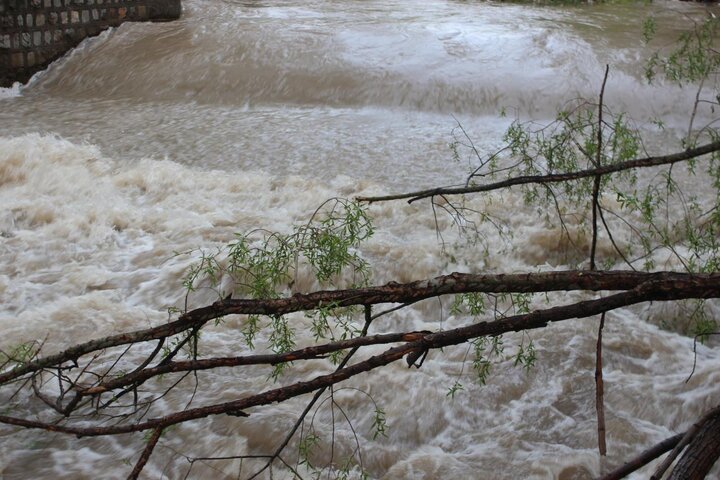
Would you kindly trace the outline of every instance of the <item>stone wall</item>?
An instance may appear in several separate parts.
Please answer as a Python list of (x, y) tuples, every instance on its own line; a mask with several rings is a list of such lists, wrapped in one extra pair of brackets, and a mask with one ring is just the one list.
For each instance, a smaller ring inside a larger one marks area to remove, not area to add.
[(15, 81), (25, 82), (36, 72), (42, 69), (82, 41), (86, 37), (95, 35), (112, 26), (116, 26), (126, 21), (165, 21), (179, 18), (181, 11), (180, 0), (0, 0), (0, 86), (9, 86)]

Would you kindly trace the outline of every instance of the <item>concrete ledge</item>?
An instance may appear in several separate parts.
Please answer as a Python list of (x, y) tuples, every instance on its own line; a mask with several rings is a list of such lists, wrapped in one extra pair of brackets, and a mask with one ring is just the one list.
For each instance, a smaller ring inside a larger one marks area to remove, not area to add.
[(0, 86), (11, 86), (14, 81), (26, 82), (33, 74), (42, 69), (74, 47), (87, 37), (96, 35), (109, 27), (119, 25), (126, 21), (167, 21), (179, 18), (181, 13), (181, 0), (0, 0)]

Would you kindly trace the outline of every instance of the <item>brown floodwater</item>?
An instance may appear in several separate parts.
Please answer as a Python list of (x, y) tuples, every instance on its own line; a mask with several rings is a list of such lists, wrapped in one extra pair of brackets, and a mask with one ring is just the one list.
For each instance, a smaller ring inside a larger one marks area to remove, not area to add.
[[(448, 145), (459, 121), (483, 156), (501, 147), (504, 130), (515, 117), (547, 123), (573, 97), (597, 98), (606, 63), (611, 67), (604, 101), (614, 111), (626, 111), (651, 140), (651, 151), (678, 149), (696, 92), (660, 82), (648, 86), (642, 68), (651, 50), (642, 43), (642, 22), (651, 13), (659, 19), (658, 45), (666, 45), (695, 18), (707, 16), (706, 7), (680, 2), (551, 7), (471, 1), (320, 1), (251, 1), (185, 0), (182, 20), (160, 24), (125, 24), (88, 41), (23, 86), (0, 91), (0, 345), (5, 348), (23, 341), (45, 339), (47, 352), (102, 335), (166, 322), (168, 307), (183, 305), (181, 278), (194, 257), (174, 254), (200, 248), (211, 250), (232, 240), (234, 233), (261, 227), (286, 232), (309, 217), (325, 198), (362, 196), (461, 183), (468, 171), (465, 157), (455, 161)], [(529, 371), (514, 367), (512, 358), (502, 358), (485, 386), (474, 381), (465, 346), (433, 352), (420, 370), (396, 364), (339, 385), (335, 400), (352, 421), (353, 428), (336, 412), (334, 429), (328, 402), (318, 410), (314, 427), (324, 442), (315, 454), (317, 462), (330, 457), (329, 439), (335, 434), (335, 459), (354, 452), (358, 435), (364, 468), (371, 478), (581, 479), (594, 477), (638, 451), (684, 429), (707, 408), (718, 403), (718, 349), (699, 345), (695, 376), (685, 384), (693, 363), (692, 338), (661, 327), (660, 319), (683, 315), (663, 305), (618, 310), (608, 315), (605, 337), (608, 459), (601, 462), (595, 445), (594, 374), (595, 320), (568, 321), (525, 336), (507, 335), (508, 352), (530, 336), (537, 350), (537, 365)], [(459, 238), (448, 217), (439, 217), (445, 246), (438, 239), (434, 214), (428, 204), (383, 203), (369, 208), (378, 230), (361, 252), (373, 264), (373, 283), (419, 279), (459, 270), (511, 272), (572, 268), (584, 259), (569, 253), (558, 229), (514, 190), (470, 199), (469, 206), (505, 221), (511, 237), (483, 227), (493, 256)], [(102, 439), (82, 439), (0, 427), (0, 478), (124, 478), (144, 446), (142, 435)], [(148, 478), (185, 478), (190, 457), (270, 454), (308, 400), (305, 396), (285, 404), (250, 410), (250, 418), (214, 417), (183, 425), (164, 435), (146, 471)], [(272, 387), (265, 368), (214, 371), (203, 378), (193, 405), (222, 402)], [(374, 323), (373, 332), (449, 328), (471, 322), (433, 299)], [(208, 330), (200, 343), (207, 355), (231, 355), (243, 351), (238, 318)], [(188, 478), (246, 478), (258, 463), (228, 461), (195, 464)], [(156, 405), (151, 416), (183, 407), (193, 386), (191, 381)], [(357, 389), (369, 393), (388, 415), (387, 437), (372, 438), (372, 401)], [(312, 377), (331, 368), (327, 363), (297, 364), (280, 382)], [(306, 317), (290, 316), (301, 345), (313, 340)], [(213, 292), (201, 291), (190, 297), (191, 307), (213, 300)], [(304, 291), (319, 287), (309, 275), (299, 275), (296, 288)], [(661, 250), (655, 258), (665, 269), (679, 267)], [(617, 242), (630, 242), (630, 233), (618, 223)], [(579, 293), (550, 298), (564, 302), (587, 298)], [(447, 390), (458, 380), (465, 389), (450, 398)], [(298, 442), (292, 442), (285, 458), (295, 462)], [(662, 118), (667, 130), (658, 133), (651, 121)], [(292, 478), (278, 466), (272, 478)], [(711, 115), (701, 110), (698, 122)]]

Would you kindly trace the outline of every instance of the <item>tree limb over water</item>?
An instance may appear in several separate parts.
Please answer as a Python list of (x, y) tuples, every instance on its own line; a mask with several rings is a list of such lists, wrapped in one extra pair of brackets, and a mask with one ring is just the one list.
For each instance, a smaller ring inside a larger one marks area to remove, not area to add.
[(686, 161), (712, 153), (720, 151), (720, 140), (705, 145), (669, 155), (643, 158), (620, 163), (616, 163), (574, 172), (560, 173), (552, 173), (544, 175), (522, 176), (485, 184), (455, 187), (440, 187), (398, 194), (357, 198), (358, 201), (371, 203), (407, 199), (409, 203), (426, 198), (437, 196), (461, 195), (493, 191), (521, 185), (543, 185), (568, 182), (632, 170), (673, 164)]
[(643, 284), (654, 285), (681, 285), (710, 286), (720, 281), (720, 274), (691, 274), (674, 272), (590, 271), (575, 270), (569, 271), (517, 274), (491, 274), (485, 275), (458, 273), (402, 284), (392, 282), (383, 286), (331, 291), (321, 291), (308, 294), (297, 294), (286, 298), (261, 300), (245, 299), (226, 299), (181, 315), (178, 320), (157, 327), (106, 337), (71, 347), (60, 353), (26, 363), (0, 374), (0, 384), (15, 380), (23, 375), (59, 364), (75, 360), (84, 355), (107, 348), (166, 338), (231, 314), (283, 315), (331, 305), (335, 308), (359, 305), (374, 305), (388, 303), (414, 303), (418, 301), (443, 295), (475, 292), (490, 293), (531, 293), (585, 290), (590, 291), (613, 290), (630, 290)]
[[(214, 458), (252, 459), (267, 462), (248, 478), (254, 478), (278, 461), (298, 478), (301, 474), (281, 456), (321, 395), (335, 409), (335, 387), (356, 376), (369, 373), (403, 359), (408, 367), (418, 367), (440, 349), (468, 343), (468, 352), (474, 349), (473, 369), (483, 384), (493, 355), (499, 356), (499, 338), (504, 334), (536, 330), (576, 318), (589, 323), (607, 312), (646, 303), (720, 299), (720, 218), (719, 209), (720, 169), (716, 166), (720, 143), (710, 138), (705, 145), (670, 155), (641, 157), (642, 140), (621, 116), (612, 116), (600, 97), (599, 104), (583, 103), (559, 116), (556, 125), (533, 131), (517, 124), (510, 128), (510, 165), (497, 163), (498, 155), (476, 159), (465, 187), (438, 188), (403, 194), (360, 198), (362, 202), (446, 197), (506, 189), (515, 186), (527, 187), (525, 200), (554, 214), (560, 234), (571, 240), (566, 205), (572, 206), (580, 231), (589, 232), (590, 242), (578, 242), (592, 268), (520, 273), (453, 273), (417, 281), (370, 286), (366, 261), (357, 251), (374, 230), (364, 205), (340, 199), (328, 201), (289, 235), (260, 230), (240, 235), (226, 247), (222, 258), (204, 253), (185, 278), (186, 307), (164, 325), (113, 335), (72, 346), (56, 354), (44, 355), (42, 343), (24, 344), (0, 356), (0, 391), (10, 408), (0, 416), (0, 423), (84, 437), (106, 436), (145, 432), (149, 437), (129, 477), (137, 478), (165, 435), (176, 425), (220, 415), (242, 418), (256, 414), (260, 408), (309, 394), (315, 394), (293, 427), (270, 454)], [(655, 474), (661, 477), (676, 457), (680, 458), (670, 478), (699, 478), (705, 475), (720, 454), (717, 430), (719, 414), (715, 408), (682, 435), (669, 438), (605, 478), (621, 478), (674, 448)], [(330, 359), (306, 375), (285, 376), (286, 384), (192, 405), (199, 384), (213, 371), (251, 366), (268, 366), (274, 379), (280, 378), (289, 364)], [(374, 320), (424, 301), (453, 295), (453, 314), (463, 319), (462, 325), (446, 329), (369, 332)], [(264, 352), (224, 356), (200, 354), (201, 333), (234, 315), (243, 319), (243, 329), (226, 329), (239, 348), (253, 349), (261, 318), (267, 322), (268, 338)], [(707, 178), (715, 195), (701, 205), (685, 198), (674, 179), (674, 166), (681, 163), (693, 171), (695, 159), (710, 154)], [(315, 344), (297, 347), (287, 315), (302, 312), (311, 318)], [(460, 201), (443, 206), (458, 226), (467, 227), (466, 215), (472, 212), (502, 232), (496, 221), (483, 212), (472, 211)], [(312, 272), (317, 283), (331, 288), (289, 295), (300, 265)], [(196, 383), (183, 406), (171, 409), (157, 407), (166, 395), (187, 393), (178, 387), (185, 379)], [(187, 298), (200, 287), (216, 291), (218, 300), (196, 309), (187, 308)], [(645, 191), (640, 191), (634, 171), (652, 167), (667, 167)], [(514, 363), (530, 369), (536, 360), (531, 342), (520, 344)], [(666, 251), (682, 271), (660, 271), (654, 266), (654, 254)], [(700, 337), (709, 335), (716, 323), (704, 316), (702, 303), (694, 308)], [(313, 437), (302, 431), (296, 458), (312, 470), (308, 454)], [(377, 435), (384, 434), (384, 411), (376, 403), (373, 424)], [(618, 230), (608, 218), (631, 231), (626, 247), (616, 241)], [(510, 178), (481, 185), (469, 185), (474, 178), (495, 178), (501, 172)], [(603, 259), (599, 254), (598, 241), (603, 234), (611, 247)], [(539, 307), (527, 298), (532, 294), (545, 294), (546, 303)], [(600, 379), (602, 337), (597, 336), (597, 374)], [(604, 204), (602, 193), (614, 193), (619, 206)], [(221, 291), (220, 279), (231, 278), (234, 292)], [(339, 288), (342, 275), (353, 280), (350, 288)], [(674, 218), (669, 206), (678, 203), (681, 218)], [(611, 175), (626, 175), (621, 183), (608, 182)], [(605, 451), (603, 425), (599, 438), (601, 456)], [(597, 409), (602, 409), (602, 390), (598, 386)], [(557, 292), (575, 292), (571, 302)], [(21, 394), (32, 399), (29, 406), (17, 399)], [(326, 468), (337, 468), (331, 456)], [(191, 467), (199, 460), (187, 457)]]
[(99, 404), (101, 394), (129, 386), (138, 387), (151, 378), (172, 373), (199, 372), (210, 369), (317, 359), (334, 352), (373, 345), (396, 344), (385, 352), (331, 373), (229, 402), (189, 409), (144, 421), (128, 422), (129, 416), (122, 425), (88, 427), (65, 424), (57, 419), (47, 422), (0, 415), (0, 422), (27, 428), (36, 428), (82, 436), (112, 435), (149, 430), (157, 432), (176, 424), (213, 415), (245, 413), (252, 414), (252, 408), (279, 402), (337, 384), (356, 375), (370, 371), (396, 361), (417, 350), (438, 349), (483, 336), (496, 336), (504, 333), (547, 327), (550, 323), (575, 318), (586, 318), (615, 309), (643, 302), (720, 297), (720, 274), (692, 274), (673, 272), (604, 272), (571, 271), (516, 275), (467, 275), (455, 274), (407, 284), (393, 284), (363, 289), (321, 292), (274, 300), (224, 300), (207, 307), (186, 313), (181, 317), (182, 327), (159, 327), (98, 340), (50, 357), (33, 361), (3, 374), (3, 383), (9, 385), (50, 369), (69, 371), (84, 356), (90, 356), (88, 368), (98, 350), (123, 345), (130, 337), (133, 343), (157, 340), (162, 335), (170, 335), (199, 326), (222, 315), (256, 313), (271, 315), (313, 308), (325, 302), (372, 305), (389, 302), (412, 302), (442, 294), (465, 292), (591, 291), (612, 290), (622, 292), (591, 300), (555, 307), (445, 331), (429, 332), (405, 332), (364, 336), (283, 353), (167, 362), (154, 366), (146, 366), (126, 375), (110, 379), (101, 376), (94, 386), (70, 382), (64, 393), (57, 400), (62, 404), (64, 395), (82, 399), (74, 402), (73, 416), (82, 413), (83, 397)]

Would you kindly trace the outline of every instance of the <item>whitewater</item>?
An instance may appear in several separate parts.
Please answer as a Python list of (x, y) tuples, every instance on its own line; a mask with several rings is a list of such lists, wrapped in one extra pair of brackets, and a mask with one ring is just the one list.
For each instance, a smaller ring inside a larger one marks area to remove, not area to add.
[[(183, 276), (201, 248), (211, 252), (233, 240), (236, 233), (261, 228), (286, 233), (309, 218), (323, 200), (334, 197), (352, 198), (464, 183), (468, 156), (455, 160), (450, 147), (460, 123), (483, 156), (502, 148), (504, 130), (516, 118), (547, 122), (573, 97), (597, 98), (605, 65), (611, 65), (605, 97), (610, 108), (630, 114), (664, 153), (678, 149), (695, 92), (661, 82), (649, 86), (643, 77), (642, 20), (653, 13), (667, 29), (665, 43), (686, 26), (685, 15), (706, 15), (705, 7), (676, 2), (558, 7), (459, 1), (255, 1), (185, 0), (182, 19), (164, 24), (124, 24), (87, 41), (26, 84), (0, 91), (0, 349), (38, 339), (50, 353), (82, 341), (168, 322), (168, 309), (184, 307)], [(695, 360), (692, 338), (658, 322), (677, 313), (664, 305), (643, 305), (609, 313), (604, 334), (608, 459), (601, 462), (596, 445), (594, 362), (597, 323), (589, 320), (567, 321), (530, 334), (538, 354), (533, 369), (514, 368), (510, 357), (496, 365), (485, 386), (473, 380), (465, 346), (432, 353), (420, 370), (400, 362), (340, 384), (335, 398), (353, 420), (354, 434), (345, 421), (335, 424), (336, 452), (352, 452), (359, 436), (364, 468), (371, 478), (585, 479), (600, 475), (602, 464), (616, 466), (641, 450), (681, 431), (719, 401), (720, 355), (712, 344), (698, 346)], [(429, 203), (385, 203), (369, 206), (377, 232), (360, 250), (373, 267), (372, 284), (413, 281), (455, 271), (508, 273), (567, 269), (582, 264), (583, 258), (568, 252), (557, 227), (517, 192), (505, 191), (470, 198), (471, 206), (506, 222), (508, 237), (487, 226), (483, 233), (495, 256), (463, 241), (448, 216), (435, 217)], [(97, 439), (72, 437), (0, 426), (0, 478), (124, 478), (144, 446), (141, 435)], [(208, 418), (181, 425), (164, 435), (144, 473), (149, 478), (185, 478), (189, 458), (271, 453), (309, 399), (304, 397), (255, 411), (247, 418)], [(199, 389), (194, 405), (223, 402), (272, 387), (266, 367), (213, 372)], [(471, 319), (449, 313), (449, 299), (427, 301), (376, 321), (370, 331), (435, 330), (467, 324)], [(213, 355), (236, 355), (248, 348), (239, 343), (242, 318), (231, 318), (206, 332), (201, 347)], [(261, 462), (196, 462), (188, 478), (246, 478)], [(387, 414), (387, 437), (372, 438), (372, 403), (358, 389), (370, 394)], [(296, 364), (281, 384), (310, 377), (326, 363)], [(297, 314), (291, 318), (301, 345), (312, 342), (308, 318)], [(315, 426), (326, 440), (334, 431), (326, 409), (319, 412)], [(188, 299), (195, 308), (217, 299), (213, 291), (199, 291)], [(181, 395), (165, 398), (157, 408), (181, 408), (188, 399)], [(310, 291), (319, 285), (309, 276), (298, 279), (297, 291)], [(564, 303), (587, 298), (583, 293), (558, 296)], [(657, 262), (669, 269), (679, 267), (659, 252)], [(465, 389), (451, 397), (447, 392), (457, 379)], [(272, 478), (293, 478), (289, 472), (278, 467)], [(667, 129), (659, 134), (652, 121), (662, 118)], [(297, 440), (288, 449), (289, 460), (297, 457)], [(522, 339), (520, 334), (505, 338), (509, 346)], [(685, 382), (696, 359), (695, 374)]]

